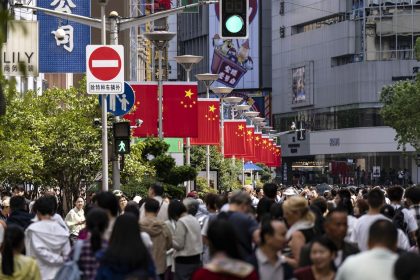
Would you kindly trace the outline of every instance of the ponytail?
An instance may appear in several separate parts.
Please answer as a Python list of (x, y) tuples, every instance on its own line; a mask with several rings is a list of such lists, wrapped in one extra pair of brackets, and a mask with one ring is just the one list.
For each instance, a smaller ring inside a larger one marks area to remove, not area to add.
[(11, 225), (6, 228), (1, 252), (2, 258), (1, 263), (2, 273), (5, 275), (12, 276), (14, 272), (14, 251), (20, 249), (24, 240), (24, 232), (20, 227)]

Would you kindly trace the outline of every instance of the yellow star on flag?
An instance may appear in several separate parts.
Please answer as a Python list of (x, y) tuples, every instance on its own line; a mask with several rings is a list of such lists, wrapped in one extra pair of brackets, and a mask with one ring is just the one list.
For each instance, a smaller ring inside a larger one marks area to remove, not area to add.
[(191, 98), (193, 94), (193, 93), (190, 88), (188, 91), (185, 91), (185, 97), (187, 97), (191, 99)]
[(264, 139), (263, 144), (266, 145), (267, 143), (266, 139), (265, 141)]
[(254, 139), (257, 141), (261, 140), (260, 139), (260, 137), (258, 136)]
[(209, 112), (213, 112), (214, 113), (216, 109), (217, 108), (213, 105), (209, 106)]
[(247, 133), (248, 135), (252, 135), (252, 131), (250, 130), (248, 130)]
[(238, 129), (241, 130), (245, 129), (244, 128), (244, 126), (242, 125), (238, 125)]

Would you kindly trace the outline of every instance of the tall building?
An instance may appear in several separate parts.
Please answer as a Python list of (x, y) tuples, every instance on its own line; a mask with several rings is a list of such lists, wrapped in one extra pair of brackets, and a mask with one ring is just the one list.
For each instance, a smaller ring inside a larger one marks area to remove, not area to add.
[[(272, 98), (274, 127), (280, 131), (289, 131), (293, 121), (298, 129), (306, 129), (284, 134), (280, 138), (282, 149), (283, 164), (281, 174), (285, 182), (299, 182), (315, 183), (327, 181), (331, 183), (394, 183), (411, 178), (413, 182), (418, 182), (420, 174), (416, 164), (416, 156), (413, 148), (409, 146), (405, 155), (397, 147), (394, 130), (384, 124), (379, 112), (382, 105), (379, 101), (381, 88), (401, 79), (413, 79), (413, 67), (419, 64), (415, 61), (414, 52), (415, 39), (420, 35), (420, 1), (408, 0), (299, 0), (290, 1), (272, 0), (272, 45), (273, 65), (272, 69), (273, 89)], [(404, 171), (405, 176), (399, 175), (399, 171)]]

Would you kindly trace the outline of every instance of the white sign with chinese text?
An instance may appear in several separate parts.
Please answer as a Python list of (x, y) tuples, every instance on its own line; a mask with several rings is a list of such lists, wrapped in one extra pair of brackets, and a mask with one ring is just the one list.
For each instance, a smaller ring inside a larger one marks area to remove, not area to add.
[[(38, 76), (38, 21), (25, 21), (13, 20), (8, 24), (7, 37), (7, 42), (3, 44), (2, 57), (2, 69), (4, 76)], [(19, 63), (23, 66), (24, 71), (20, 73)]]

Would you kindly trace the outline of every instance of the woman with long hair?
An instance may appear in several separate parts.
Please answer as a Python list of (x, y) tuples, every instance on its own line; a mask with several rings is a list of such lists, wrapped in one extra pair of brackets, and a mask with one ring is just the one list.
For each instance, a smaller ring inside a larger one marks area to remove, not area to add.
[(305, 267), (295, 270), (295, 277), (299, 280), (333, 280), (336, 273), (336, 269), (334, 264), (334, 260), (337, 252), (337, 248), (333, 241), (324, 236), (314, 239), (311, 246), (310, 253), (310, 258), (313, 264), (310, 266)]
[[(109, 220), (108, 215), (106, 211), (100, 208), (92, 208), (88, 213), (86, 219), (86, 228), (88, 232), (86, 240), (80, 240), (75, 242), (83, 242), (81, 248), (80, 255), (78, 263), (80, 271), (82, 272), (82, 280), (90, 280), (95, 279), (97, 269), (99, 268), (99, 262), (98, 258), (103, 252), (107, 246), (107, 242), (104, 238), (104, 234), (108, 226)], [(69, 254), (69, 258), (73, 258), (73, 251)]]
[(0, 279), (5, 280), (40, 280), (41, 276), (39, 268), (35, 259), (26, 256), (21, 253), (24, 251), (24, 233), (21, 227), (13, 225), (11, 225), (6, 228), (5, 232), (4, 239), (1, 249), (1, 262)]
[(211, 258), (210, 262), (203, 267), (197, 270), (192, 278), (194, 280), (233, 280), (240, 279), (249, 280), (258, 279), (258, 276), (253, 266), (242, 261), (241, 260), (235, 231), (232, 225), (227, 220), (217, 219), (210, 222), (207, 235)]
[(283, 209), (283, 214), (289, 228), (286, 237), (289, 241), (288, 245), (290, 248), (292, 256), (285, 258), (288, 264), (295, 268), (298, 266), (300, 256), (300, 252), (303, 246), (308, 243), (314, 238), (316, 233), (314, 228), (315, 216), (311, 211), (308, 206), (308, 202), (305, 198), (298, 196), (294, 196), (287, 199), (282, 205)]
[(156, 279), (156, 274), (154, 265), (150, 255), (141, 238), (138, 220), (132, 213), (127, 213), (117, 218), (112, 232), (108, 247), (103, 256), (96, 277), (97, 280), (102, 280), (149, 279)]

